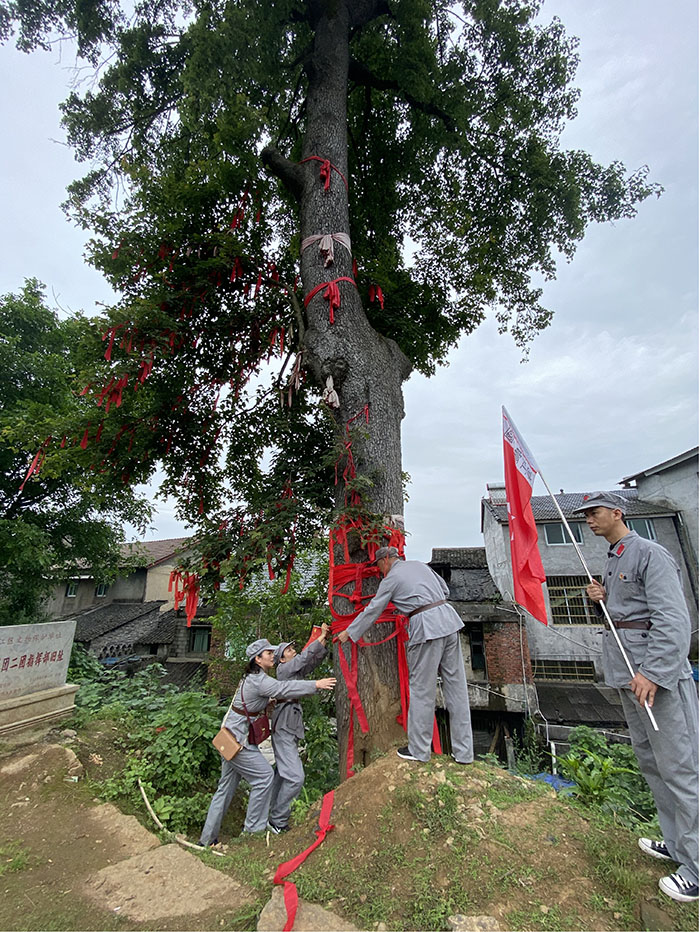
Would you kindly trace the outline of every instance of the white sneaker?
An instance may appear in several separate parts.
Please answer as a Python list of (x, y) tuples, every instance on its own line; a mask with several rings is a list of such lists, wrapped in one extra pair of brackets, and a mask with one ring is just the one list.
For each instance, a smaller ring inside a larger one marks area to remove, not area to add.
[(685, 902), (698, 901), (699, 889), (697, 883), (693, 884), (677, 872), (668, 876), (662, 877), (659, 881), (659, 888), (667, 895), (676, 901)]
[(638, 846), (643, 852), (655, 858), (659, 859), (672, 861), (674, 860), (670, 854), (666, 845), (663, 840), (659, 842), (646, 838), (642, 837), (638, 839)]

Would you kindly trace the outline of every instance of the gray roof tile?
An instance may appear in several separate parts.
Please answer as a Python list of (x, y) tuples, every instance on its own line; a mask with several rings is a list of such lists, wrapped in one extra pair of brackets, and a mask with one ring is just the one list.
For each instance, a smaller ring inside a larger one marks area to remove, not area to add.
[[(639, 501), (637, 495), (637, 489), (607, 490), (624, 498), (628, 501), (627, 516), (632, 517), (643, 517), (673, 515), (674, 511), (661, 505), (648, 502)], [(533, 496), (531, 500), (532, 511), (536, 522), (560, 521), (560, 517), (549, 495), (543, 496)], [(567, 519), (571, 517), (575, 520), (584, 520), (578, 515), (574, 516), (573, 512), (582, 505), (584, 495), (597, 489), (592, 489), (587, 492), (566, 493), (554, 495)], [(508, 524), (507, 507), (504, 503), (495, 505), (487, 499), (482, 499), (484, 507), (488, 508), (500, 523)]]

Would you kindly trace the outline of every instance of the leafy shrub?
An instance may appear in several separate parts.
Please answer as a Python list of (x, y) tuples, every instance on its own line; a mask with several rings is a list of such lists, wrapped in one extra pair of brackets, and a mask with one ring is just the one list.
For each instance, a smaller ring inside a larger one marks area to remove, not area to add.
[(105, 672), (99, 661), (80, 644), (74, 643), (72, 647), (67, 676), (67, 682), (80, 683), (96, 681), (102, 678)]
[(656, 810), (652, 795), (638, 765), (633, 749), (629, 745), (617, 744), (608, 744), (602, 735), (584, 725), (573, 730), (570, 737), (571, 747), (569, 754), (558, 759), (564, 775), (577, 783), (573, 793), (586, 805), (597, 807), (603, 812), (611, 815), (633, 830), (650, 824), (653, 832), (656, 819)]

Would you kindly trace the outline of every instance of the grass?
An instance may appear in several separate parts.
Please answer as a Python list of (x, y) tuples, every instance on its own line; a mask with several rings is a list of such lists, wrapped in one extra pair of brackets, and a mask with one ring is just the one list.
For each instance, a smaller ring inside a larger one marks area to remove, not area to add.
[(15, 842), (4, 843), (0, 847), (0, 876), (10, 873), (16, 873), (26, 869), (30, 863), (30, 856), (22, 847), (19, 843)]

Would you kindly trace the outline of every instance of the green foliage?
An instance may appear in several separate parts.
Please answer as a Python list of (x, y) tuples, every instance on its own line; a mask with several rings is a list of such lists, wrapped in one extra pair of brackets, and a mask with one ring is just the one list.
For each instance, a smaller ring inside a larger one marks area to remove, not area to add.
[(522, 736), (514, 735), (513, 741), (516, 760), (516, 772), (525, 775), (533, 775), (541, 772), (547, 761), (548, 755), (543, 740), (539, 737), (532, 718), (526, 718), (522, 730)]
[(214, 698), (202, 692), (179, 692), (175, 687), (161, 684), (160, 680), (164, 672), (160, 664), (153, 664), (131, 677), (117, 671), (109, 671), (83, 682), (76, 698), (78, 725), (95, 716), (119, 719), (125, 729), (124, 742), (128, 757), (123, 771), (102, 783), (100, 794), (107, 799), (124, 798), (141, 807), (142, 803), (138, 783), (140, 779), (155, 812), (169, 830), (184, 831), (204, 818), (211, 798), (211, 789), (219, 775), (220, 759), (210, 741), (219, 728), (222, 710)]
[[(294, 642), (299, 651), (307, 642), (312, 627), (330, 621), (327, 603), (328, 569), (327, 551), (325, 547), (318, 546), (306, 549), (297, 559), (296, 568), (291, 574), (287, 591), (283, 592), (287, 577), (271, 581), (260, 574), (252, 578), (244, 592), (237, 587), (220, 591), (216, 596), (217, 613), (211, 621), (226, 643), (227, 672), (236, 680), (242, 673), (246, 662), (244, 646), (259, 637), (267, 637), (273, 644), (285, 641)], [(330, 675), (330, 660), (317, 669), (317, 677)], [(228, 681), (226, 688), (231, 689)]]
[[(67, 675), (67, 682), (83, 684), (100, 680), (106, 675), (105, 670), (94, 655), (88, 652), (80, 643), (73, 642)], [(79, 706), (81, 701), (80, 691), (75, 704)]]
[[(35, 280), (27, 281), (21, 293), (0, 296), (0, 626), (43, 620), (42, 600), (79, 567), (91, 567), (97, 581), (109, 581), (120, 568), (121, 524), (126, 520), (140, 524), (150, 510), (143, 500), (109, 476), (87, 468), (90, 461), (79, 442), (85, 429), (86, 402), (77, 395), (75, 373), (87, 324), (80, 316), (62, 320), (45, 305), (42, 286)], [(38, 475), (31, 476), (23, 490), (19, 489), (35, 456), (51, 435), (57, 442), (48, 446)], [(58, 447), (63, 435), (65, 449)]]
[(616, 743), (608, 745), (603, 736), (586, 726), (580, 726), (573, 730), (570, 737), (571, 749), (568, 755), (559, 759), (563, 774), (577, 784), (573, 792), (585, 805), (599, 808), (602, 812), (612, 816), (634, 831), (656, 820), (656, 811), (652, 795), (642, 775), (631, 746)]

